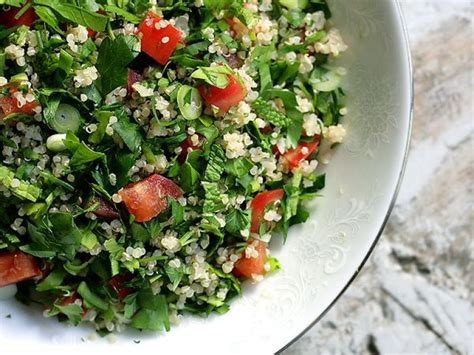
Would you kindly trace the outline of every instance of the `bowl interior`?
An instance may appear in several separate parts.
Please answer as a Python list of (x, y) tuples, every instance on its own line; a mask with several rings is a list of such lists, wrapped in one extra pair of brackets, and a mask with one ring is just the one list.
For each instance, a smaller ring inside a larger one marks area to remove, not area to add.
[[(412, 92), (409, 55), (398, 4), (393, 0), (331, 0), (333, 19), (350, 48), (338, 64), (348, 69), (344, 86), (348, 95), (347, 105), (349, 112), (343, 122), (348, 132), (347, 141), (339, 147), (325, 171), (327, 175), (327, 186), (320, 198), (312, 204), (312, 216), (306, 224), (292, 229), (284, 248), (277, 239), (272, 246), (272, 252), (281, 262), (282, 270), (257, 285), (247, 285), (242, 297), (234, 301), (230, 311), (225, 316), (212, 316), (206, 319), (187, 317), (168, 334), (144, 334), (128, 332), (117, 336), (113, 344), (124, 350), (145, 350), (196, 351), (196, 347), (205, 345), (208, 353), (225, 352), (275, 353), (297, 336), (329, 307), (357, 272), (377, 237), (390, 209), (401, 176), (409, 135)], [(81, 348), (110, 348), (110, 342), (100, 339), (90, 341), (91, 328), (66, 326), (51, 319), (43, 319), (41, 310), (23, 306), (12, 300), (0, 301), (0, 342), (9, 349), (35, 348), (39, 345), (55, 346), (56, 351), (77, 343)], [(11, 314), (11, 318), (5, 319), (6, 314)]]

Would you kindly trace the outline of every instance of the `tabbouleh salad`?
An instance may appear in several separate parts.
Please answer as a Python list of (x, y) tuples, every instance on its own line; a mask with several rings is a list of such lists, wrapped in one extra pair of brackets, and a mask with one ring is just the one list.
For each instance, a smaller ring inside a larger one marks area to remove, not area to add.
[(0, 0), (0, 286), (17, 284), (19, 301), (41, 304), (45, 314), (76, 324), (92, 323), (100, 333), (119, 331), (126, 327), (144, 330), (167, 330), (185, 313), (201, 314), (224, 313), (229, 309), (229, 300), (240, 293), (243, 280), (257, 281), (281, 267), (266, 247), (272, 238), (286, 238), (289, 226), (306, 221), (309, 215), (304, 203), (316, 197), (325, 184), (325, 177), (314, 172), (319, 164), (327, 164), (331, 149), (343, 140), (346, 132), (338, 121), (347, 111), (342, 102), (344, 93), (339, 86), (344, 70), (333, 65), (333, 59), (347, 49), (338, 30), (331, 26), (329, 8), (324, 0)]

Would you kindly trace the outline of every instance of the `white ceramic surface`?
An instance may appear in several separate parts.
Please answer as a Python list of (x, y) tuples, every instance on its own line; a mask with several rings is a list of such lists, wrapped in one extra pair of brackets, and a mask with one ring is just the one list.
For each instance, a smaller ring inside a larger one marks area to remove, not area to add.
[(237, 353), (258, 354), (271, 354), (283, 348), (325, 312), (355, 276), (379, 235), (393, 203), (402, 173), (410, 132), (412, 96), (412, 81), (408, 48), (398, 3), (394, 0), (331, 0), (335, 23), (351, 49), (345, 53), (341, 63), (348, 71), (344, 85), (347, 91), (349, 113), (344, 122), (348, 131), (347, 141), (337, 151), (326, 171), (328, 183), (323, 196), (314, 203), (311, 220), (303, 226), (293, 228), (284, 247), (275, 241), (272, 246), (272, 252), (281, 262), (283, 269), (257, 285), (244, 286), (244, 295), (233, 302), (230, 312), (222, 316), (212, 316), (206, 319), (187, 316), (169, 333), (150, 334), (128, 333), (119, 334), (113, 343), (105, 339), (87, 340), (94, 330), (86, 327), (72, 327), (42, 317), (41, 310), (21, 305), (12, 300), (0, 302), (0, 342), (4, 355), (23, 349), (46, 350), (50, 353), (64, 353), (109, 351), (130, 352), (221, 354)]

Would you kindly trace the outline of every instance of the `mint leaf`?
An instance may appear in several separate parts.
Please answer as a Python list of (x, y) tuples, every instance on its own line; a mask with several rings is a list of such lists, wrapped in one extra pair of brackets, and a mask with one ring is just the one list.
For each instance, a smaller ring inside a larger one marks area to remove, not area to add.
[(205, 191), (205, 199), (203, 207), (203, 213), (215, 212), (224, 208), (224, 205), (222, 201), (223, 194), (221, 193), (217, 183), (215, 182), (208, 182), (204, 181), (201, 183)]
[(220, 180), (221, 176), (224, 171), (225, 161), (226, 161), (225, 156), (224, 150), (221, 146), (217, 144), (213, 144), (210, 149), (209, 160), (204, 175), (204, 179), (208, 181), (215, 182)]
[(210, 85), (220, 88), (225, 88), (229, 83), (228, 75), (235, 75), (231, 68), (226, 65), (210, 67), (200, 67), (192, 73), (191, 77), (195, 79), (201, 79)]
[(81, 7), (71, 4), (64, 3), (63, 1), (53, 0), (33, 0), (33, 5), (41, 5), (46, 6), (52, 9), (52, 10), (63, 18), (68, 20), (76, 24), (82, 25), (92, 30), (99, 32), (105, 31), (107, 24), (109, 20), (109, 17), (89, 10), (83, 7)]

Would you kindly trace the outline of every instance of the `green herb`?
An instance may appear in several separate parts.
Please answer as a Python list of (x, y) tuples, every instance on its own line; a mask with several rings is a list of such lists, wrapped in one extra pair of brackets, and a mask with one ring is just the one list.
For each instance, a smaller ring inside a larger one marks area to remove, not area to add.
[(226, 216), (226, 225), (225, 227), (227, 232), (234, 234), (240, 234), (240, 231), (247, 230), (250, 228), (250, 210), (243, 211), (238, 208), (233, 208)]
[(212, 67), (200, 67), (192, 73), (191, 77), (196, 79), (200, 79), (204, 80), (208, 84), (220, 88), (225, 88), (229, 83), (228, 75), (234, 75), (232, 69), (225, 65), (220, 66)]
[(61, 17), (66, 19), (72, 22), (77, 24), (82, 25), (95, 31), (104, 31), (108, 22), (108, 17), (88, 10), (82, 7), (77, 6), (72, 4), (68, 4), (58, 0), (33, 0), (33, 6), (40, 5), (48, 7), (55, 13)]
[(109, 306), (107, 302), (106, 302), (100, 297), (92, 292), (84, 281), (79, 284), (77, 291), (82, 297), (85, 302), (91, 306), (94, 306), (102, 310), (107, 310)]
[(170, 331), (170, 323), (168, 313), (168, 305), (166, 299), (163, 295), (154, 295), (150, 289), (144, 289), (138, 293), (137, 299), (140, 309), (132, 319), (131, 327), (143, 330), (163, 330)]
[(118, 87), (123, 86), (127, 83), (128, 73), (128, 69), (127, 67), (133, 59), (137, 58), (139, 47), (139, 41), (136, 36), (128, 35), (129, 36), (118, 35), (115, 39), (105, 38), (100, 47), (96, 67), (100, 74), (100, 78), (96, 84), (104, 96), (113, 90)]

